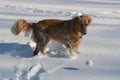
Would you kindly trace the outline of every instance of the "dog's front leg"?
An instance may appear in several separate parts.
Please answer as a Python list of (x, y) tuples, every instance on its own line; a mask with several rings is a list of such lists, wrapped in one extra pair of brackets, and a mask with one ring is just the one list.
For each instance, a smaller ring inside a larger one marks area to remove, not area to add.
[(77, 46), (73, 46), (73, 51), (78, 54), (81, 52), (78, 51), (78, 47)]
[(69, 43), (65, 44), (65, 45), (69, 50), (70, 57), (69, 55), (70, 59), (71, 58), (75, 56), (75, 51), (74, 53), (73, 48), (71, 44)]
[(71, 44), (69, 42), (69, 48), (68, 46), (69, 49), (70, 57), (73, 57), (75, 54), (73, 50), (73, 48)]

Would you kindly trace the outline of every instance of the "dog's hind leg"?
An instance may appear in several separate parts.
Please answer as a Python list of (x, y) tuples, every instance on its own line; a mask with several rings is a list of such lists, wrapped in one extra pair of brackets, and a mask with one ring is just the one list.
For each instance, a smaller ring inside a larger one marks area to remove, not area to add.
[(36, 48), (33, 55), (36, 56), (34, 55), (38, 55), (39, 51), (42, 49), (43, 45), (41, 42), (37, 42), (36, 44)]
[(45, 51), (47, 44), (51, 41), (49, 40), (51, 39), (47, 38), (45, 43), (41, 50), (41, 52), (44, 56), (45, 55)]
[(45, 50), (47, 45), (50, 41), (50, 39), (48, 38), (45, 39), (45, 36), (43, 40), (42, 38), (42, 41), (37, 42), (35, 52), (34, 50), (34, 55), (36, 55), (40, 52), (38, 51), (41, 51), (41, 54), (44, 55), (45, 54)]

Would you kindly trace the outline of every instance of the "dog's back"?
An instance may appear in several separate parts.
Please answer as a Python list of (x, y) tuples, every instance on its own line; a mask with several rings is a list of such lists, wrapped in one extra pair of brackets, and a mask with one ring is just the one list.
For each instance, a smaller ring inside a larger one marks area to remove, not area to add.
[(64, 42), (60, 40), (64, 39), (62, 38), (66, 36), (66, 34), (70, 31), (68, 31), (70, 27), (71, 26), (67, 26), (70, 25), (68, 20), (64, 20), (50, 19), (46, 19), (48, 20), (43, 20), (38, 22), (39, 25), (40, 23), (40, 26), (39, 27), (43, 30), (44, 34), (48, 35), (49, 37), (53, 39), (58, 41), (62, 42)]

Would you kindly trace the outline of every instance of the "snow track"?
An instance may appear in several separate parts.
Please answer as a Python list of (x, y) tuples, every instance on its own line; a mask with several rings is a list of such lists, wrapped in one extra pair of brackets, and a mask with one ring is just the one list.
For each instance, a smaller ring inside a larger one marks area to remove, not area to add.
[[(32, 58), (28, 60), (24, 59), (21, 59), (21, 62), (19, 59), (19, 65), (18, 63), (15, 67), (15, 75), (13, 76), (16, 76), (12, 78), (15, 80), (44, 80), (45, 75), (53, 73), (57, 70), (62, 66), (63, 66), (64, 62), (61, 60), (57, 60), (58, 62), (51, 60), (53, 59), (47, 58), (48, 59), (43, 58), (43, 59), (38, 56), (35, 56), (38, 58)], [(46, 62), (49, 60), (50, 63)], [(32, 66), (31, 64), (32, 62)], [(33, 60), (35, 61), (32, 61)], [(51, 64), (52, 63), (54, 64)]]
[[(37, 75), (45, 72), (45, 71), (43, 68), (42, 69), (40, 64), (36, 64), (38, 65), (33, 66), (29, 72), (27, 74), (27, 80), (38, 80), (33, 78), (35, 78), (39, 77)], [(39, 72), (40, 72), (40, 73), (39, 74)]]
[[(6, 16), (6, 17), (10, 15), (16, 17), (20, 18), (20, 14), (22, 16), (23, 14), (24, 18), (26, 15), (27, 19), (29, 17), (33, 18), (30, 16), (36, 17), (34, 18), (32, 19), (35, 20), (35, 18), (38, 19), (37, 17), (40, 16), (54, 17), (58, 16), (56, 17), (62, 17), (64, 20), (64, 18), (69, 19), (76, 15), (76, 14), (80, 13), (81, 15), (84, 14), (89, 15), (96, 18), (107, 19), (111, 19), (118, 20), (120, 19), (119, 15), (120, 13), (119, 9), (118, 11), (107, 11), (107, 10), (103, 12), (93, 11), (80, 11), (76, 10), (78, 11), (75, 11), (71, 10), (73, 11), (67, 10), (53, 10), (37, 8), (32, 8), (28, 6), (29, 7), (25, 7), (21, 5), (17, 5), (13, 3), (1, 2), (0, 3), (0, 8), (3, 9), (10, 10), (8, 9), (13, 10), (13, 12), (12, 12), (8, 14), (9, 13), (2, 11), (4, 12), (0, 12), (2, 16)], [(18, 13), (17, 13), (17, 12), (21, 12), (24, 14)], [(16, 12), (14, 11), (16, 11), (18, 11)]]

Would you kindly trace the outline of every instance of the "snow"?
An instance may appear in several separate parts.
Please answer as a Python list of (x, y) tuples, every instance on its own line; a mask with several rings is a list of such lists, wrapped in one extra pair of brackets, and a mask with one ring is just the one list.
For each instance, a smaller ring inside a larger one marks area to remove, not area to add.
[[(120, 26), (120, 1), (118, 0), (48, 0), (0, 0), (0, 55), (0, 80), (120, 80)], [(33, 57), (32, 53), (35, 48), (35, 43), (30, 40), (30, 37), (24, 37), (24, 34), (22, 33), (18, 36), (15, 37), (11, 32), (11, 28), (15, 21), (19, 19), (25, 19), (29, 22), (37, 22), (44, 19), (70, 19), (74, 17), (76, 15), (81, 15), (83, 14), (88, 15), (92, 17), (93, 20), (91, 24), (88, 28), (88, 33), (87, 35), (83, 37), (83, 40), (79, 48), (80, 54), (78, 54), (76, 59), (72, 59), (68, 58), (67, 50), (61, 45), (59, 43), (55, 42), (51, 42), (48, 46), (46, 52), (48, 53), (44, 56), (42, 56), (39, 52), (39, 55)], [(86, 67), (86, 62), (88, 62), (88, 67), (87, 65)]]
[(86, 64), (88, 67), (92, 67), (93, 63), (92, 60), (88, 60), (87, 59)]

